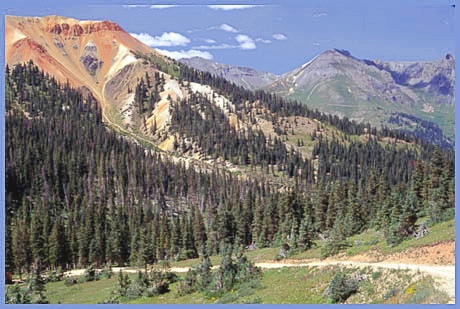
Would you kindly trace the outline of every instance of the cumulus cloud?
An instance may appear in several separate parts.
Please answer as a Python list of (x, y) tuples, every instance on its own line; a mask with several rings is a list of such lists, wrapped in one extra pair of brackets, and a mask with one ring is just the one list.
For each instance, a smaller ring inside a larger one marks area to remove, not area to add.
[(235, 33), (239, 31), (230, 25), (226, 24), (221, 24), (218, 29), (229, 32), (232, 32)]
[(216, 45), (204, 45), (192, 47), (195, 49), (207, 50), (220, 49), (234, 49), (238, 48), (240, 49), (247, 50), (256, 49), (256, 46), (255, 41), (262, 42), (261, 40), (265, 43), (269, 43), (269, 40), (257, 39), (255, 40), (244, 34), (240, 34), (235, 37), (235, 40), (239, 43), (237, 44), (229, 44), (225, 43)]
[(152, 47), (177, 46), (186, 46), (191, 41), (186, 37), (178, 33), (172, 32), (165, 32), (160, 36), (156, 36), (154, 37), (147, 33), (139, 33), (141, 34), (130, 33), (131, 35), (145, 44)]
[(244, 50), (249, 50), (254, 49), (256, 48), (256, 44), (255, 44), (253, 39), (246, 35), (241, 34), (237, 36), (236, 35), (235, 39), (239, 44), (239, 48), (243, 49)]
[(209, 44), (213, 44), (217, 42), (216, 41), (212, 39), (204, 39), (205, 42)]
[(287, 38), (284, 34), (278, 33), (277, 34), (273, 34), (272, 37), (277, 40), (286, 40)]
[(182, 50), (178, 51), (171, 51), (159, 49), (157, 49), (158, 51), (171, 58), (176, 59), (199, 57), (204, 58), (209, 60), (213, 59), (213, 55), (211, 53), (203, 51), (193, 49), (186, 51)]
[(226, 11), (231, 10), (235, 10), (248, 9), (258, 7), (262, 7), (265, 5), (208, 5), (208, 7), (214, 10), (224, 10)]

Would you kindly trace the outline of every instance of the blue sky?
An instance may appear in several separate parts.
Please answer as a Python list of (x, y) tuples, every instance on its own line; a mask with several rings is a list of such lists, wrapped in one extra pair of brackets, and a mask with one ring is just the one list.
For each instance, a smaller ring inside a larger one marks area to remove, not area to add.
[(433, 0), (377, 1), (373, 0), (271, 1), (129, 1), (65, 1), (29, 1), (19, 0), (9, 4), (2, 4), (5, 14), (40, 16), (52, 14), (62, 15), (80, 19), (111, 20), (118, 23), (127, 31), (150, 45), (163, 51), (173, 57), (198, 55), (224, 63), (251, 67), (280, 74), (296, 68), (327, 49), (336, 48), (349, 50), (357, 58), (389, 60), (432, 60), (454, 52), (454, 9), (450, 6), (455, 0)]

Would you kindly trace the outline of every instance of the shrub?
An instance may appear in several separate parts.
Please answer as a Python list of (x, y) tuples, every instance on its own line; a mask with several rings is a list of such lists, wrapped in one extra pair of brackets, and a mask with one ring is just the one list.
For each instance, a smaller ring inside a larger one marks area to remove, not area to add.
[(192, 269), (190, 269), (187, 273), (185, 277), (178, 285), (178, 295), (181, 296), (195, 292), (197, 289), (197, 277), (198, 275), (196, 270)]
[(95, 280), (96, 271), (94, 270), (93, 265), (90, 265), (85, 271), (83, 275), (84, 279), (83, 283), (84, 282), (87, 281), (87, 282)]
[(66, 286), (71, 286), (78, 283), (77, 279), (73, 277), (69, 277), (65, 279), (64, 284)]
[(383, 297), (384, 301), (385, 301), (393, 297), (394, 297), (399, 294), (400, 291), (399, 288), (393, 288), (387, 292)]
[(112, 269), (110, 265), (107, 266), (103, 269), (102, 270), (99, 274), (99, 277), (102, 278), (110, 279), (112, 277), (113, 273)]
[(333, 303), (342, 303), (348, 299), (351, 295), (357, 292), (358, 288), (358, 281), (347, 277), (343, 272), (339, 271), (339, 272), (335, 274), (328, 288), (328, 293), (329, 300)]
[(338, 254), (340, 251), (350, 246), (350, 244), (344, 240), (335, 240), (331, 239), (326, 242), (321, 249), (320, 254), (321, 259)]
[(375, 280), (381, 277), (382, 273), (378, 271), (377, 272), (373, 272), (371, 276), (372, 279)]
[(31, 298), (30, 291), (28, 290), (21, 289), (21, 287), (17, 284), (15, 284), (15, 285), (11, 287), (6, 289), (6, 296), (5, 303), (8, 304), (30, 304), (31, 302)]
[(56, 270), (50, 271), (46, 273), (46, 282), (58, 282), (63, 280), (64, 274), (61, 267), (58, 267)]

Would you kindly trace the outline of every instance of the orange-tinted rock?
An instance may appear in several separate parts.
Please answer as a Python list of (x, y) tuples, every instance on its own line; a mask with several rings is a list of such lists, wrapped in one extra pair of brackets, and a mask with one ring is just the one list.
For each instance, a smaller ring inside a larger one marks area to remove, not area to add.
[(50, 30), (51, 33), (60, 34), (62, 31), (61, 26), (59, 24), (55, 24)]
[(60, 35), (60, 34), (67, 35), (80, 36), (84, 34), (89, 34), (101, 31), (124, 31), (118, 24), (108, 21), (104, 21), (100, 22), (94, 22), (83, 24), (74, 24), (71, 26), (67, 23), (48, 25), (46, 28), (46, 31), (52, 33)]
[(69, 24), (65, 23), (63, 23), (62, 26), (62, 31), (64, 35), (68, 35), (69, 34), (70, 26)]
[(71, 35), (75, 36), (79, 36), (83, 34), (84, 30), (83, 29), (79, 24), (76, 24), (71, 27)]

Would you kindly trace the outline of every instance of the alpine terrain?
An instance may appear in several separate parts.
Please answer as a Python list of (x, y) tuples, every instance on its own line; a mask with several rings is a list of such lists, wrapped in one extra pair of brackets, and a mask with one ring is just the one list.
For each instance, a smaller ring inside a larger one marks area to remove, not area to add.
[[(358, 269), (366, 263), (307, 263), (306, 258), (323, 259), (371, 252), (384, 257), (437, 246), (454, 247), (454, 146), (433, 123), (421, 119), (449, 121), (453, 107), (453, 57), (430, 63), (383, 63), (358, 60), (345, 51), (327, 51), (299, 69), (279, 77), (245, 68), (235, 68), (204, 62), (199, 65), (175, 61), (135, 39), (119, 25), (109, 21), (84, 21), (58, 16), (32, 17), (7, 16), (5, 20), (6, 190), (6, 303), (86, 302), (90, 303), (163, 302), (176, 301), (204, 303), (269, 302), (359, 303), (384, 302), (444, 303), (452, 301), (450, 277), (437, 286), (439, 272), (427, 267), (423, 274), (408, 275), (391, 267)], [(286, 259), (298, 257), (304, 266), (272, 271), (268, 260), (278, 259), (276, 267)], [(293, 276), (304, 290), (292, 292), (292, 284), (275, 284)], [(438, 258), (439, 264), (451, 264), (451, 250), (447, 258)], [(270, 289), (275, 287), (281, 293), (277, 302)], [(382, 118), (397, 130), (379, 126)]]
[(304, 103), (310, 108), (355, 120), (359, 122), (368, 122), (377, 127), (385, 126), (395, 129), (412, 131), (421, 136), (425, 135), (429, 140), (431, 134), (443, 134), (453, 142), (454, 130), (454, 101), (455, 62), (452, 55), (448, 54), (442, 59), (434, 61), (418, 62), (387, 62), (358, 59), (345, 50), (334, 49), (323, 52), (301, 66), (280, 76), (272, 75), (247, 68), (233, 67), (216, 63), (197, 57), (179, 60), (193, 67), (225, 78), (239, 85), (252, 90), (262, 89)]

